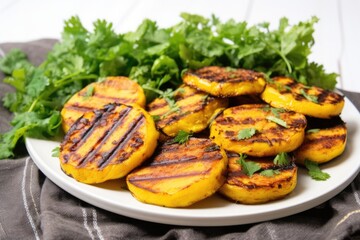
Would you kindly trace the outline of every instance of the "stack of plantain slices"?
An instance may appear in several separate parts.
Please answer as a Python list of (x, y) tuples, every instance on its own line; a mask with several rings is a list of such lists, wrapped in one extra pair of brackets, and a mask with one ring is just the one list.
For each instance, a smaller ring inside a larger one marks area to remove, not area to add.
[[(245, 204), (257, 204), (275, 200), (284, 197), (293, 191), (297, 183), (297, 163), (302, 164), (306, 161), (321, 163), (329, 161), (343, 153), (346, 143), (346, 126), (339, 116), (344, 105), (344, 98), (337, 93), (300, 84), (289, 78), (279, 77), (266, 82), (263, 74), (249, 70), (215, 66), (210, 66), (195, 70), (189, 70), (183, 74), (183, 85), (174, 91), (170, 98), (157, 98), (146, 105), (143, 90), (132, 80), (122, 77), (109, 77), (103, 82), (88, 86), (70, 99), (65, 105), (62, 114), (64, 131), (67, 133), (60, 147), (60, 163), (64, 172), (79, 181), (91, 184), (124, 177), (130, 192), (138, 200), (146, 203), (169, 207), (187, 207), (217, 192), (233, 201)], [(119, 81), (115, 86), (123, 86), (115, 89), (108, 82)], [(317, 125), (318, 122), (330, 122), (325, 125)], [(328, 119), (323, 121), (317, 119)]]

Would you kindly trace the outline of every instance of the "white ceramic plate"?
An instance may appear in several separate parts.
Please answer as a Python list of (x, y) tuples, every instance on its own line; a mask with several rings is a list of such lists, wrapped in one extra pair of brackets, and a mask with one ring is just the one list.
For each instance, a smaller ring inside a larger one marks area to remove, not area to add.
[(86, 202), (115, 213), (134, 218), (153, 222), (179, 225), (198, 226), (219, 226), (245, 224), (269, 220), (291, 215), (314, 207), (330, 199), (349, 185), (359, 172), (360, 164), (358, 158), (360, 154), (360, 114), (347, 97), (346, 102), (341, 118), (347, 123), (348, 131), (348, 145), (342, 156), (320, 167), (332, 177), (326, 181), (316, 181), (311, 179), (304, 170), (300, 168), (297, 187), (291, 194), (282, 200), (260, 205), (245, 205), (232, 203), (216, 195), (197, 203), (189, 208), (175, 209), (144, 204), (133, 198), (129, 191), (123, 188), (124, 182), (119, 179), (96, 185), (89, 185), (80, 183), (64, 174), (60, 168), (58, 159), (51, 156), (51, 152), (60, 142), (27, 138), (26, 143), (27, 149), (35, 163), (44, 174), (61, 188), (73, 195)]

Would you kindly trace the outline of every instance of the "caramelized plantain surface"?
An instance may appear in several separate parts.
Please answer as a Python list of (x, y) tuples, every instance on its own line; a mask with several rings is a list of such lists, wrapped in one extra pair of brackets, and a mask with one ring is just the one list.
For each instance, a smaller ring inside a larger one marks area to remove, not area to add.
[[(292, 159), (292, 161), (287, 165), (281, 166), (273, 164), (273, 157), (260, 158), (248, 157), (245, 161), (252, 161), (261, 166), (261, 170), (255, 173), (251, 176), (245, 174), (239, 161), (239, 155), (235, 153), (228, 153), (228, 159), (229, 163), (227, 179), (224, 184), (219, 190), (221, 194), (235, 202), (245, 204), (259, 204), (283, 198), (294, 190), (297, 184), (297, 168)], [(273, 171), (273, 174), (269, 176), (265, 176), (260, 172), (263, 170), (269, 170)]]
[(291, 78), (283, 77), (275, 77), (266, 86), (261, 96), (262, 99), (273, 107), (282, 108), (298, 112), (308, 116), (319, 118), (329, 118), (340, 115), (344, 106), (344, 97), (337, 93), (314, 86), (309, 87), (297, 82)]
[(208, 125), (210, 118), (217, 109), (227, 107), (228, 103), (228, 99), (218, 98), (211, 96), (208, 94), (185, 85), (181, 85), (177, 90), (174, 96), (174, 102), (172, 107), (167, 100), (162, 98), (157, 98), (147, 106), (150, 115), (159, 117), (156, 123), (157, 128), (167, 135), (170, 136), (174, 136), (181, 130), (195, 133), (204, 130)]
[(226, 67), (214, 66), (208, 66), (210, 67), (205, 67), (195, 70), (190, 70), (184, 73), (183, 78), (184, 83), (188, 85), (201, 90), (210, 94), (214, 96), (223, 97), (232, 97), (241, 95), (254, 94), (260, 94), (263, 90), (265, 86), (265, 82), (263, 74), (258, 72), (253, 71), (244, 69), (238, 69)]
[[(304, 139), (306, 124), (307, 124), (305, 116), (299, 113), (271, 108), (265, 104), (245, 104), (239, 106), (228, 108), (211, 123), (210, 132), (210, 138), (226, 150), (258, 157), (268, 156), (272, 156), (282, 152), (290, 152), (300, 146)], [(245, 138), (238, 137), (243, 131), (247, 131), (252, 130), (253, 134)], [(271, 118), (283, 122), (284, 126), (270, 120)]]
[(63, 129), (66, 133), (75, 121), (85, 113), (96, 109), (100, 109), (107, 104), (114, 103), (121, 103), (129, 105), (133, 104), (137, 104), (142, 107), (145, 107), (145, 96), (142, 88), (134, 81), (126, 77), (107, 77), (104, 81), (92, 83), (87, 86), (71, 97), (65, 104), (61, 112)]
[(169, 207), (186, 207), (207, 197), (215, 193), (225, 180), (225, 173), (227, 166), (227, 157), (225, 151), (208, 139), (194, 138), (190, 138), (186, 143), (180, 144), (169, 141), (160, 146), (154, 155), (147, 164), (135, 170), (127, 176), (127, 184), (129, 189), (135, 198), (142, 202), (157, 205)]
[(321, 119), (308, 118), (309, 125), (306, 132), (304, 141), (301, 146), (294, 151), (294, 154), (296, 159), (296, 163), (303, 165), (305, 160), (309, 160), (315, 162), (319, 164), (327, 162), (342, 154), (345, 149), (347, 140), (347, 128), (345, 124), (340, 117), (335, 117), (325, 121)]
[(146, 159), (151, 156), (157, 145), (157, 141), (159, 134), (156, 129), (152, 117), (144, 110), (138, 106), (130, 106), (119, 104), (110, 104), (101, 109), (87, 112), (75, 122), (65, 136), (60, 147), (60, 162), (62, 170), (68, 175), (81, 182), (88, 183), (99, 183), (107, 180), (119, 178), (126, 176), (131, 170), (138, 166)]

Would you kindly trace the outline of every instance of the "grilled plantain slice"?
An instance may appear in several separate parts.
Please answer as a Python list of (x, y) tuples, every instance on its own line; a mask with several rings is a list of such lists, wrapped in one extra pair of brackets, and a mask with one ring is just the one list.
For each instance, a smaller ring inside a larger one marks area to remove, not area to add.
[(214, 96), (223, 97), (232, 97), (241, 95), (252, 94), (260, 94), (263, 90), (265, 86), (265, 82), (263, 74), (258, 72), (253, 71), (244, 69), (238, 69), (227, 67), (213, 66), (209, 66), (194, 70), (190, 70), (184, 73), (183, 78), (184, 83), (188, 85), (201, 90), (210, 94)]
[(180, 144), (169, 141), (160, 146), (149, 163), (135, 170), (127, 176), (127, 185), (133, 196), (140, 201), (145, 203), (169, 207), (185, 207), (206, 198), (216, 192), (223, 183), (224, 183), (227, 165), (227, 157), (225, 151), (208, 139), (195, 138), (191, 138), (184, 144)]
[(120, 178), (126, 175), (133, 169), (138, 166), (146, 159), (151, 156), (157, 145), (157, 141), (159, 134), (156, 129), (152, 117), (143, 109), (137, 105), (129, 106), (121, 104), (110, 104), (101, 109), (87, 112), (75, 122), (65, 136), (60, 147), (60, 162), (62, 170), (67, 174), (80, 182), (89, 183), (98, 183), (113, 179)]
[(340, 115), (344, 106), (344, 97), (332, 91), (325, 90), (315, 86), (310, 87), (297, 82), (291, 78), (283, 77), (275, 77), (266, 86), (261, 96), (262, 99), (273, 107), (282, 108), (298, 112), (308, 116), (319, 118), (329, 118)]
[(103, 108), (104, 105), (112, 103), (121, 103), (129, 105), (133, 104), (137, 104), (142, 107), (145, 107), (145, 96), (142, 88), (134, 81), (126, 77), (119, 76), (117, 77), (107, 77), (104, 81), (92, 83), (87, 86), (71, 97), (64, 106), (61, 112), (62, 120), (62, 126), (64, 131), (67, 132), (73, 123), (86, 112)]
[(345, 124), (340, 117), (335, 117), (325, 121), (321, 119), (308, 118), (308, 125), (304, 141), (300, 147), (294, 151), (294, 154), (296, 159), (296, 163), (303, 165), (305, 160), (309, 160), (315, 162), (319, 164), (327, 162), (342, 154), (345, 149), (346, 145), (347, 137), (347, 128)]
[(258, 157), (269, 156), (275, 155), (281, 152), (289, 152), (300, 146), (304, 139), (306, 124), (306, 119), (304, 115), (299, 113), (282, 109), (271, 108), (266, 104), (245, 104), (239, 106), (228, 108), (212, 122), (210, 129), (210, 138), (226, 150)]
[(233, 201), (244, 204), (259, 204), (283, 198), (294, 190), (297, 184), (297, 167), (294, 163), (293, 158), (287, 165), (275, 165), (273, 161), (273, 157), (259, 158), (249, 157), (245, 160), (246, 162), (250, 161), (260, 166), (259, 170), (250, 176), (244, 172), (242, 165), (239, 162), (240, 156), (235, 153), (228, 153), (228, 159), (229, 163), (227, 180), (225, 182), (218, 192)]
[(156, 124), (157, 128), (167, 135), (170, 136), (174, 136), (181, 130), (194, 133), (202, 131), (207, 127), (212, 115), (217, 109), (227, 107), (228, 103), (228, 99), (218, 98), (209, 95), (186, 85), (182, 85), (175, 91), (173, 99), (170, 99), (174, 102), (169, 103), (169, 99), (159, 98), (156, 99), (148, 105), (148, 110), (151, 115), (158, 117)]

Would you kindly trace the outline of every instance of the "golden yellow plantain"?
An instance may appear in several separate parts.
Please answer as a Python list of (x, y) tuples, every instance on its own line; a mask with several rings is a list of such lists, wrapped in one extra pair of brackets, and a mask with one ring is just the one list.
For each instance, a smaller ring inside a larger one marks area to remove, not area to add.
[(340, 117), (336, 117), (325, 121), (321, 119), (317, 119), (311, 118), (308, 121), (309, 125), (305, 135), (305, 139), (301, 146), (293, 152), (296, 159), (296, 163), (303, 165), (305, 160), (309, 160), (315, 162), (319, 164), (327, 162), (342, 154), (345, 149), (347, 140), (347, 129), (346, 124), (342, 121)]
[(186, 143), (180, 144), (169, 141), (160, 146), (149, 163), (135, 170), (127, 176), (127, 184), (130, 191), (136, 199), (145, 203), (169, 207), (186, 207), (207, 197), (215, 193), (224, 182), (227, 165), (227, 157), (225, 151), (208, 139), (190, 138)]
[(229, 108), (225, 110), (211, 123), (210, 132), (210, 138), (226, 150), (258, 157), (268, 156), (272, 156), (282, 152), (290, 152), (300, 146), (304, 139), (306, 124), (306, 119), (304, 115), (295, 112), (272, 108), (265, 104), (246, 104)]
[(291, 78), (285, 77), (275, 77), (266, 86), (261, 96), (262, 99), (273, 107), (286, 109), (301, 113), (312, 117), (321, 118), (329, 118), (340, 115), (344, 106), (344, 97), (337, 93), (314, 86), (310, 87), (297, 82)]
[(75, 122), (65, 136), (60, 147), (60, 164), (63, 171), (68, 175), (80, 182), (89, 183), (98, 183), (123, 177), (136, 167), (140, 165), (143, 161), (152, 155), (157, 145), (157, 141), (159, 134), (156, 129), (152, 117), (143, 109), (136, 105), (130, 106), (119, 104), (110, 104), (101, 109), (87, 112)]
[[(275, 165), (273, 162), (273, 157), (260, 158), (248, 157), (245, 161), (250, 161), (259, 165), (261, 169), (250, 176), (246, 174), (242, 168), (242, 166), (239, 162), (240, 156), (235, 153), (228, 153), (228, 159), (229, 163), (227, 180), (219, 190), (221, 194), (235, 202), (245, 204), (259, 204), (283, 198), (294, 190), (297, 184), (297, 168), (292, 159), (287, 165)], [(268, 173), (266, 175), (264, 170)]]
[(208, 93), (214, 96), (223, 97), (232, 97), (242, 95), (260, 94), (263, 90), (265, 86), (265, 82), (263, 74), (258, 72), (253, 71), (244, 69), (238, 69), (227, 67), (213, 66), (209, 66), (194, 70), (190, 70), (184, 73), (183, 78), (183, 82), (188, 85)]
[(103, 108), (104, 105), (112, 103), (121, 103), (129, 105), (133, 104), (137, 104), (142, 107), (145, 107), (145, 96), (142, 88), (134, 81), (126, 77), (107, 77), (104, 81), (92, 83), (87, 86), (71, 97), (65, 104), (61, 112), (62, 120), (62, 125), (64, 132), (68, 131), (73, 123), (86, 112)]
[(162, 98), (158, 98), (149, 104), (147, 108), (150, 114), (158, 118), (156, 122), (157, 128), (167, 135), (170, 136), (175, 136), (181, 130), (194, 133), (202, 131), (206, 128), (211, 117), (217, 109), (226, 107), (228, 104), (228, 99), (217, 98), (188, 86), (182, 84), (176, 91), (174, 95), (173, 103), (169, 104), (169, 100)]

